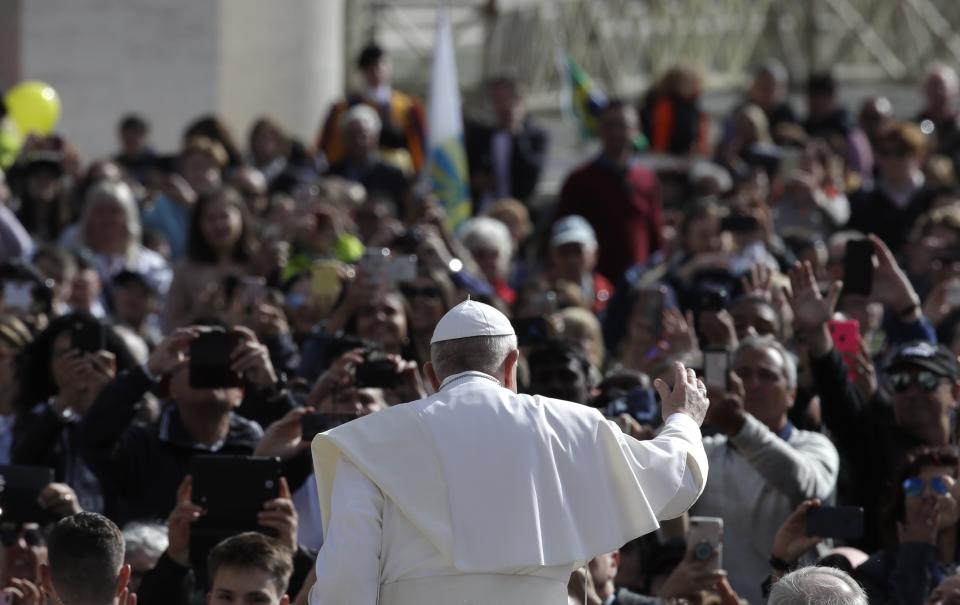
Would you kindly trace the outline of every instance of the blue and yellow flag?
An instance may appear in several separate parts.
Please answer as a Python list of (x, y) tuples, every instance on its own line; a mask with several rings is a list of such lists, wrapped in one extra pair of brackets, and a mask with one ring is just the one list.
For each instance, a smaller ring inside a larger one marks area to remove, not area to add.
[(557, 60), (563, 85), (561, 102), (567, 113), (574, 118), (578, 125), (582, 137), (586, 139), (597, 137), (598, 132), (598, 122), (600, 114), (607, 101), (605, 94), (595, 85), (590, 77), (576, 62), (569, 54), (558, 50), (558, 56)]
[(441, 1), (438, 7), (435, 46), (428, 102), (429, 173), (433, 190), (446, 210), (448, 227), (454, 229), (472, 215), (467, 158), (464, 143), (464, 131), (456, 64), (449, 17), (445, 4)]

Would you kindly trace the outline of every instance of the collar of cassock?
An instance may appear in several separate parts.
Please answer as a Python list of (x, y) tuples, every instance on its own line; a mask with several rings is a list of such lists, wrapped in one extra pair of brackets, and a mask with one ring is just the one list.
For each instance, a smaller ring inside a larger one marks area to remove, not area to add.
[(499, 386), (502, 385), (500, 381), (494, 377), (479, 371), (468, 371), (466, 372), (458, 373), (447, 377), (442, 382), (439, 390), (442, 390), (454, 383), (469, 378), (482, 378), (491, 381)]

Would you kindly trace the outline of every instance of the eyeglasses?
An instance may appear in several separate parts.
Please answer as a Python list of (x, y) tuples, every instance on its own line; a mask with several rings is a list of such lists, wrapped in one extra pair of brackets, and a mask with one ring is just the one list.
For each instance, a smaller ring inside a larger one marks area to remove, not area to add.
[(907, 390), (910, 386), (915, 384), (927, 392), (933, 392), (939, 385), (944, 378), (929, 371), (923, 371), (912, 373), (904, 372), (890, 373), (890, 383), (895, 392), (902, 392)]
[(409, 299), (415, 299), (419, 298), (426, 299), (436, 299), (441, 297), (442, 293), (439, 288), (433, 287), (426, 287), (418, 288), (409, 286), (407, 287), (402, 287), (401, 291), (404, 296)]
[(33, 547), (42, 545), (44, 542), (43, 536), (38, 528), (5, 527), (0, 529), (0, 542), (4, 547), (9, 548), (15, 545), (21, 537), (28, 546)]
[(922, 496), (925, 490), (925, 486), (928, 484), (933, 492), (938, 495), (943, 496), (949, 494), (949, 487), (943, 477), (934, 477), (928, 480), (918, 477), (908, 477), (902, 484), (905, 495), (911, 497), (917, 497)]

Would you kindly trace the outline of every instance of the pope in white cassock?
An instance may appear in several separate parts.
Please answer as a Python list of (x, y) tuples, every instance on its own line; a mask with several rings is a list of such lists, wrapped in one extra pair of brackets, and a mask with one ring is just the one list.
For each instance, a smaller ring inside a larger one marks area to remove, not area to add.
[(699, 429), (708, 405), (705, 388), (692, 371), (677, 363), (674, 390), (657, 380), (665, 423), (656, 439), (641, 442), (627, 435), (595, 409), (580, 404), (516, 393), (516, 368), (519, 355), (515, 333), (508, 319), (493, 307), (468, 300), (448, 312), (437, 325), (431, 343), (431, 361), (425, 368), (437, 394), (369, 415), (319, 435), (312, 444), (325, 539), (317, 561), (317, 580), (309, 598), (312, 605), (565, 605), (570, 572), (598, 554), (610, 552), (686, 511), (703, 492), (708, 467)]

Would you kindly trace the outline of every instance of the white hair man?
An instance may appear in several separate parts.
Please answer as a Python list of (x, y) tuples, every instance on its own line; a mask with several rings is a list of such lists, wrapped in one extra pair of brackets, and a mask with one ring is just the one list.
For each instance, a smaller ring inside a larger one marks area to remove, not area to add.
[(330, 167), (330, 174), (342, 177), (350, 181), (363, 185), (371, 196), (377, 195), (391, 199), (395, 205), (399, 216), (403, 216), (405, 211), (403, 206), (410, 184), (403, 170), (388, 162), (379, 150), (379, 145), (383, 123), (376, 109), (366, 104), (357, 104), (347, 110), (340, 124), (343, 153), (342, 159)]
[(827, 567), (809, 566), (794, 571), (784, 576), (772, 587), (767, 605), (868, 605), (869, 601), (863, 588), (847, 573), (838, 569)]
[(511, 259), (513, 255), (513, 241), (505, 224), (498, 220), (487, 217), (477, 217), (465, 221), (461, 229), (460, 238), (464, 246), (468, 249), (477, 265), (483, 273), (486, 280), (496, 289), (504, 285), (508, 277)]
[(839, 465), (838, 451), (827, 437), (819, 433), (796, 429), (789, 421), (788, 412), (796, 398), (797, 370), (795, 358), (772, 336), (753, 336), (742, 340), (732, 359), (732, 373), (728, 377), (727, 393), (715, 395), (706, 423), (719, 432), (703, 441), (712, 470), (713, 479), (692, 511), (695, 515), (721, 517), (724, 521), (724, 562), (730, 583), (736, 592), (750, 602), (762, 602), (761, 590), (769, 548), (780, 525), (802, 501), (815, 498), (826, 501), (834, 495)]
[(588, 406), (516, 393), (517, 339), (509, 320), (493, 307), (467, 300), (448, 312), (437, 325), (426, 370), (437, 394), (358, 419), (315, 438), (313, 449), (325, 539), (317, 561), (317, 582), (311, 593), (311, 605), (350, 603), (358, 605), (418, 605), (422, 603), (468, 602), (477, 605), (565, 602), (570, 571), (587, 561), (657, 527), (659, 520), (679, 516), (696, 500), (705, 483), (707, 466), (698, 427), (707, 409), (706, 389), (690, 370), (676, 364), (673, 390), (660, 380), (656, 384), (663, 401), (664, 430), (653, 441), (636, 441)]

